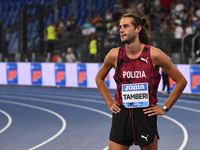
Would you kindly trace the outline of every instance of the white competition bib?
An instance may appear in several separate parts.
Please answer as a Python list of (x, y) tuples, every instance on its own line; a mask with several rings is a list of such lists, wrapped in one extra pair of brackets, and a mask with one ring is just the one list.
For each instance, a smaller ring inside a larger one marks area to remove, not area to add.
[(148, 83), (135, 83), (133, 84), (122, 84), (122, 100), (124, 107), (128, 108), (132, 108), (147, 107), (149, 106), (149, 96), (148, 87)]

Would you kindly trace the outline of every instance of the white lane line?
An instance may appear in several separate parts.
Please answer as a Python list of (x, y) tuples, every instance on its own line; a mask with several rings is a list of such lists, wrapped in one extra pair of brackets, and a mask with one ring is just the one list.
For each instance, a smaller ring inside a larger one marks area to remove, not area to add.
[[(42, 102), (53, 103), (58, 104), (65, 105), (69, 106), (74, 107), (85, 109), (97, 112), (107, 116), (111, 118), (112, 118), (112, 115), (107, 113), (103, 111), (88, 107), (80, 105), (73, 104), (64, 102), (60, 102), (56, 101), (48, 100), (36, 98), (31, 98), (25, 97), (27, 98), (21, 97), (14, 97), (16, 98), (25, 99), (23, 100), (37, 101)], [(172, 121), (180, 127), (181, 127), (182, 131), (183, 131), (184, 137), (182, 145), (181, 144), (180, 148), (185, 147), (186, 144), (188, 140), (188, 134), (186, 129), (182, 124), (170, 117), (166, 116), (161, 116), (163, 117), (171, 121)], [(79, 98), (75, 98), (77, 99), (81, 101), (81, 99)], [(107, 146), (105, 149), (106, 150)], [(182, 109), (184, 109), (183, 107)], [(191, 109), (190, 111), (192, 111)]]
[(173, 107), (186, 110), (195, 112), (200, 113), (200, 110), (187, 107), (176, 105), (173, 106)]
[[(27, 95), (39, 96), (37, 95), (45, 96), (43, 95), (48, 96), (53, 96), (53, 97), (55, 96), (55, 97), (64, 98), (65, 100), (66, 97), (73, 96), (77, 94), (81, 94), (82, 98), (89, 98), (87, 97), (92, 98), (101, 98), (103, 100), (101, 95), (97, 93), (98, 94), (92, 94), (91, 92), (87, 92), (86, 94), (86, 92), (76, 93), (59, 93), (59, 94), (59, 96), (56, 96), (54, 95), (57, 95), (58, 93), (54, 92), (40, 92), (42, 91), (39, 92), (35, 94), (32, 93), (34, 92), (22, 93), (16, 93), (16, 95), (26, 95), (29, 96)], [(0, 93), (4, 94), (8, 94), (11, 95), (14, 93), (8, 92), (0, 92)]]
[[(180, 106), (176, 104), (171, 108), (177, 108), (190, 111), (200, 113), (200, 110), (191, 108), (189, 107)], [(163, 103), (161, 103), (159, 102), (159, 103), (156, 104), (163, 105)]]
[[(34, 96), (44, 97), (47, 98), (47, 97), (54, 98), (60, 98), (66, 100), (70, 100), (68, 99), (75, 101), (80, 101), (80, 100), (79, 100), (73, 96), (74, 97), (69, 97), (71, 98), (64, 96), (66, 97), (62, 96), (49, 95), (41, 94), (42, 95), (38, 94), (37, 95), (35, 94), (27, 94), (29, 95), (25, 94), (20, 94), (22, 93), (18, 94), (17, 95), (17, 96), (4, 95), (0, 95), (1, 98), (1, 96), (4, 97), (11, 97), (11, 98), (15, 97), (19, 97), (22, 98), (19, 96), (29, 96), (27, 97)], [(104, 104), (105, 104), (105, 101), (93, 100), (86, 98), (88, 99), (82, 98), (81, 99), (81, 101), (85, 102), (97, 103)]]
[(0, 110), (0, 113), (4, 114), (8, 119), (8, 122), (4, 128), (0, 130), (0, 134), (9, 128), (12, 123), (12, 118), (9, 114), (2, 110)]
[[(85, 106), (74, 104), (69, 103), (65, 102), (61, 102), (49, 100), (43, 99), (29, 98), (25, 97), (27, 98), (21, 97), (16, 97), (22, 99), (23, 99), (27, 101), (34, 101), (43, 102), (57, 104), (69, 106), (73, 107), (78, 108), (84, 109), (96, 112), (106, 116), (112, 118), (112, 115), (106, 112), (93, 108)], [(102, 150), (106, 150), (106, 149), (108, 146), (107, 147)], [(33, 149), (28, 149), (31, 150)]]
[[(176, 101), (180, 103), (181, 102), (192, 104), (199, 104), (200, 106), (200, 101), (188, 100), (179, 98), (179, 99)], [(168, 97), (164, 98), (162, 97), (158, 97), (158, 100), (167, 100)]]
[[(75, 96), (75, 92), (74, 94), (70, 93), (64, 93), (66, 94), (60, 93), (59, 96), (55, 96), (55, 94), (59, 94), (58, 93), (50, 92), (46, 92), (44, 93), (40, 93), (38, 94), (37, 92), (37, 95), (32, 93), (19, 93), (21, 94), (17, 93), (16, 95), (23, 96), (34, 96), (47, 97), (56, 98), (69, 99), (69, 98), (73, 100), (76, 100), (76, 98), (72, 97), (69, 96)], [(101, 95), (92, 95), (91, 93), (89, 94), (83, 94), (81, 99), (86, 102), (98, 103), (105, 104), (104, 100), (103, 100)], [(195, 104), (200, 105), (200, 101), (188, 100), (179, 98), (177, 102), (180, 103), (184, 103)], [(94, 100), (90, 100), (87, 98), (92, 98), (96, 99), (99, 98), (103, 101), (99, 101), (99, 100), (94, 102)], [(166, 96), (166, 98), (158, 96), (158, 101), (161, 100), (166, 100), (167, 98)], [(6, 92), (2, 92), (5, 94), (5, 93), (9, 93), (9, 95), (13, 94), (14, 93)], [(0, 95), (3, 96), (4, 96), (4, 95)], [(54, 95), (52, 95), (53, 93)]]
[[(22, 97), (18, 97), (12, 96), (16, 98), (14, 99), (18, 99), (22, 100), (22, 99), (26, 101), (35, 101), (49, 103), (64, 105), (73, 107), (80, 108), (96, 112), (102, 114), (111, 118), (112, 118), (112, 115), (103, 111), (93, 108), (85, 106), (75, 104), (64, 102), (60, 102), (51, 100), (36, 98)], [(7, 97), (13, 97), (11, 96), (4, 96)], [(77, 97), (76, 99), (78, 99)]]
[(28, 149), (29, 150), (33, 150), (43, 146), (44, 145), (50, 142), (56, 138), (63, 133), (66, 127), (66, 121), (62, 116), (55, 112), (48, 109), (37, 106), (32, 105), (23, 103), (16, 102), (12, 101), (4, 100), (0, 100), (0, 102), (5, 103), (13, 104), (18, 105), (24, 106), (27, 107), (36, 109), (44, 111), (54, 115), (59, 118), (62, 122), (62, 126), (60, 130), (53, 136), (41, 143), (35, 146)]
[(188, 141), (188, 134), (187, 130), (181, 123), (174, 119), (168, 116), (165, 115), (160, 117), (163, 117), (173, 122), (179, 126), (182, 130), (184, 135), (184, 138), (182, 143), (178, 150), (183, 150), (185, 147)]
[[(195, 104), (200, 105), (200, 101), (196, 101), (183, 99), (180, 99), (176, 102), (180, 102), (178, 103), (182, 102), (192, 104), (194, 104), (197, 105)], [(200, 99), (200, 98), (199, 97), (199, 99)], [(165, 100), (166, 100), (166, 99), (165, 98)]]
[[(98, 92), (94, 94), (92, 92), (84, 91), (86, 92), (82, 91), (84, 92), (81, 91), (82, 97), (86, 98), (90, 97), (89, 98), (93, 97), (94, 98), (101, 98), (103, 97), (99, 94), (98, 96)], [(200, 106), (200, 101), (191, 100), (187, 100), (182, 98), (179, 98), (177, 102), (181, 102), (193, 104), (199, 104)], [(39, 95), (55, 96), (55, 94), (58, 94), (57, 92), (49, 92), (45, 91), (45, 92), (38, 91), (37, 94), (39, 93)], [(66, 96), (73, 96), (77, 93), (64, 93), (63, 92), (59, 93), (59, 99), (60, 98), (66, 98)], [(158, 100), (165, 100), (169, 97), (164, 98), (166, 97), (158, 96)], [(197, 98), (197, 96), (196, 96), (192, 96), (190, 97)], [(33, 93), (27, 93), (30, 94), (34, 95), (33, 94)], [(87, 92), (89, 94), (84, 94)], [(27, 94), (23, 94), (23, 95), (27, 95)]]
[[(96, 103), (105, 104), (105, 103), (104, 101), (94, 100), (90, 100), (82, 98), (77, 98), (71, 97), (69, 98), (63, 97), (63, 99), (66, 99), (70, 100), (68, 99), (75, 101), (73, 100), (77, 101), (81, 101), (86, 102)], [(25, 98), (26, 97), (18, 96), (2, 95), (0, 95), (0, 97), (16, 98), (22, 99), (27, 100), (25, 99), (34, 100), (42, 100), (39, 98), (32, 98), (28, 97), (31, 96), (31, 95), (21, 94), (19, 95), (24, 95), (29, 96)], [(200, 110), (187, 107), (177, 105), (176, 103), (173, 107), (173, 108), (177, 108), (190, 111), (196, 112), (200, 113)], [(159, 102), (156, 104), (162, 105), (164, 104)], [(45, 97), (47, 96), (40, 95), (36, 95), (39, 96)], [(54, 96), (55, 98), (59, 98), (55, 96)], [(35, 96), (33, 93), (32, 96)], [(48, 97), (52, 97), (53, 96), (48, 96)]]

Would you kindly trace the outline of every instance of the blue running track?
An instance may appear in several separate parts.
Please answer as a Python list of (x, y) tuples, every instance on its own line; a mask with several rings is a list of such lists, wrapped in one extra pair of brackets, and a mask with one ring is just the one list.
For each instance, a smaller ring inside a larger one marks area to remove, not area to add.
[[(0, 150), (108, 150), (108, 145), (109, 133), (111, 122), (111, 113), (105, 104), (105, 103), (97, 89), (71, 88), (59, 88), (37, 87), (9, 86), (0, 86)], [(171, 110), (164, 116), (158, 116), (158, 128), (160, 136), (159, 145), (159, 150), (199, 150), (200, 134), (200, 96), (189, 96), (183, 95), (180, 98)], [(159, 105), (162, 105), (168, 96), (164, 94), (158, 94)], [(133, 146), (129, 149), (139, 150), (138, 146)], [(114, 97), (115, 90), (111, 90), (111, 95)]]

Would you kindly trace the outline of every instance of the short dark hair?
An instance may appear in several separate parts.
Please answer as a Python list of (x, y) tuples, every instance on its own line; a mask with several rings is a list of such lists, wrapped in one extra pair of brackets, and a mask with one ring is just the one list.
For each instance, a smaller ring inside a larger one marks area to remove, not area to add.
[(121, 17), (123, 18), (128, 17), (133, 18), (132, 24), (136, 27), (135, 28), (139, 26), (143, 27), (142, 28), (139, 34), (139, 38), (142, 43), (147, 44), (150, 40), (151, 36), (150, 35), (150, 23), (147, 17), (143, 16), (143, 17), (135, 13), (129, 13), (125, 14)]

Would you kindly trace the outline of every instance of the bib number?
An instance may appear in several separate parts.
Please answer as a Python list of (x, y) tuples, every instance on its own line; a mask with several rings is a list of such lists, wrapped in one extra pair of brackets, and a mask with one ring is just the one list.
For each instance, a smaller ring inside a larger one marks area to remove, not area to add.
[(149, 96), (148, 87), (148, 83), (135, 83), (133, 84), (122, 84), (122, 100), (124, 107), (129, 108), (133, 108), (148, 107), (149, 105)]

